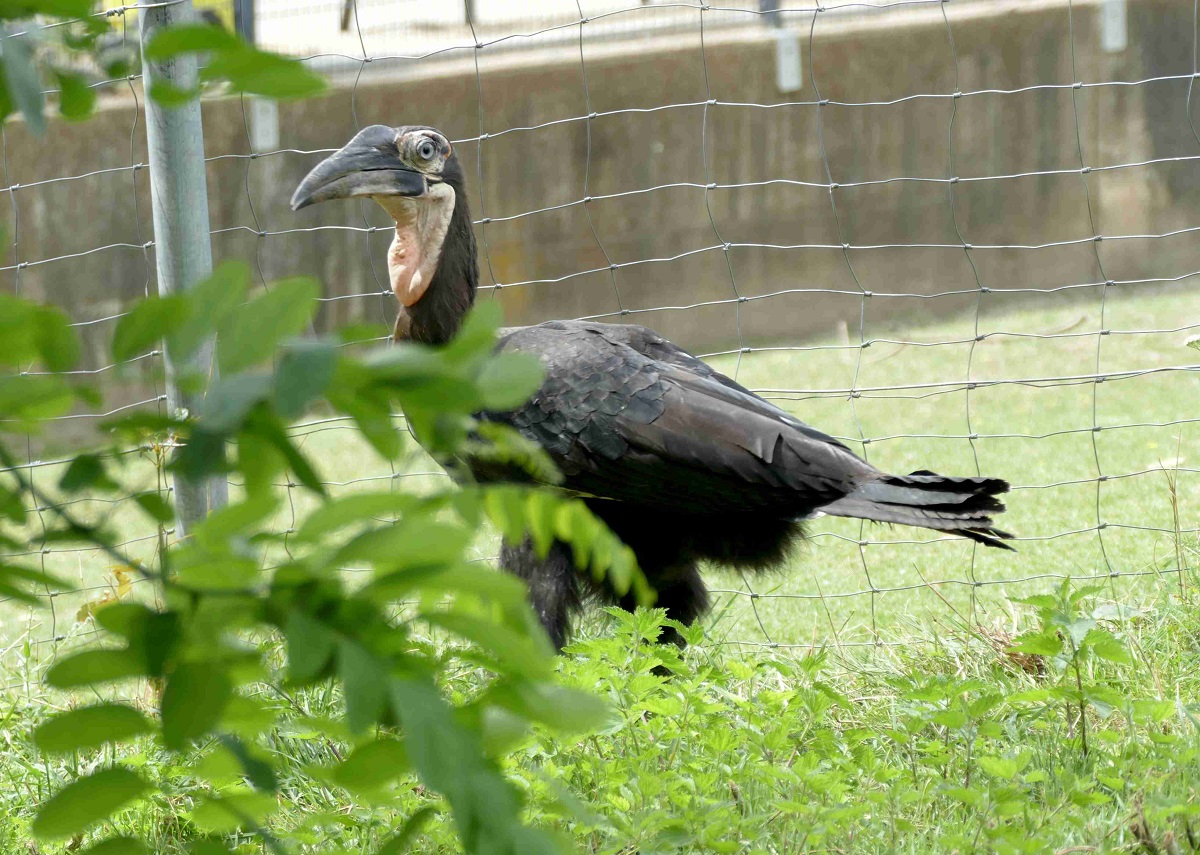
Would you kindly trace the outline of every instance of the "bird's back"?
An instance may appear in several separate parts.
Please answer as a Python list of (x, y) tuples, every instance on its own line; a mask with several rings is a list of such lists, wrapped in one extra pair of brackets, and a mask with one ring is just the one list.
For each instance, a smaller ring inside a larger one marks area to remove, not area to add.
[(565, 474), (565, 488), (603, 498), (708, 514), (758, 512), (792, 519), (846, 494), (878, 473), (837, 441), (809, 427), (644, 327), (573, 321), (557, 321), (502, 331), (499, 347), (536, 354), (546, 373), (544, 384), (528, 403), (512, 412), (487, 416), (511, 425), (548, 451)]

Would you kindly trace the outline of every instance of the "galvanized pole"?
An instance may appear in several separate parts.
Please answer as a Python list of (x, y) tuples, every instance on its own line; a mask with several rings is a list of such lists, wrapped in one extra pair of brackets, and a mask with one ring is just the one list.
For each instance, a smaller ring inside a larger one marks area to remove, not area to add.
[[(147, 97), (146, 122), (158, 288), (161, 295), (185, 292), (212, 272), (209, 217), (200, 103), (196, 98), (179, 107), (166, 107)], [(192, 0), (178, 2), (148, 5), (139, 10), (143, 56), (143, 78), (147, 93), (156, 82), (168, 83), (180, 90), (193, 90), (199, 82), (196, 55), (187, 53), (158, 63), (145, 60), (144, 47), (158, 29), (173, 24), (194, 22), (195, 18)], [(176, 474), (174, 484), (179, 536), (187, 536), (209, 512), (227, 503), (228, 488), (223, 476), (203, 483), (193, 483)], [(180, 375), (193, 374), (215, 378), (214, 347), (210, 340), (185, 364), (176, 365), (166, 357), (168, 405), (174, 414), (196, 414), (204, 393), (182, 390), (177, 381)]]
[(234, 8), (235, 28), (238, 34), (248, 43), (252, 45), (256, 43), (255, 20), (255, 5), (254, 0), (234, 0)]

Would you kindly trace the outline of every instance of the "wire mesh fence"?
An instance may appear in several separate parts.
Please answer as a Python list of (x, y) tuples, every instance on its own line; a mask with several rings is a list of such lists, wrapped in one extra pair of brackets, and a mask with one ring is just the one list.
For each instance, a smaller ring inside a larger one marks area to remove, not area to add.
[[(1199, 325), (1200, 140), (1192, 116), (1197, 37), (1195, 2), (1037, 2), (912, 0), (870, 4), (533, 3), (417, 4), (353, 0), (302, 5), (258, 3), (253, 24), (258, 42), (335, 73), (328, 96), (296, 105), (214, 96), (203, 103), (214, 256), (251, 258), (264, 287), (280, 275), (313, 274), (326, 284), (318, 327), (395, 317), (385, 266), (390, 222), (369, 204), (290, 213), (289, 193), (310, 166), (366, 124), (432, 124), (446, 132), (469, 173), (485, 299), (500, 300), (511, 323), (574, 317), (647, 324), (886, 469), (1003, 476), (1015, 484), (1003, 526), (1016, 533), (1016, 557), (918, 531), (822, 519), (785, 575), (753, 579), (714, 574), (713, 641), (748, 647), (866, 646), (930, 641), (948, 619), (992, 626), (1008, 620), (1003, 598), (1042, 590), (1065, 578), (1102, 582), (1113, 600), (1132, 600), (1151, 585), (1183, 586), (1197, 528), (1194, 393), (1200, 366), (1184, 342)], [(4, 169), (10, 205), (9, 257), (1, 270), (13, 292), (66, 305), (82, 332), (89, 360), (80, 380), (105, 386), (111, 410), (73, 413), (27, 452), (27, 476), (52, 485), (64, 445), (85, 442), (108, 411), (164, 406), (157, 349), (121, 366), (106, 363), (104, 345), (130, 299), (156, 291), (140, 78), (135, 68), (120, 80), (97, 80), (102, 111), (86, 125), (54, 127), (45, 145), (11, 124), (4, 127)], [(43, 545), (43, 566), (76, 574), (83, 592), (57, 598), (49, 617), (0, 602), (0, 637), (41, 661), (67, 638), (90, 631), (85, 604), (96, 597), (137, 595), (99, 557)], [(444, 477), (420, 456), (394, 467), (375, 459), (345, 422), (317, 414), (293, 427), (335, 493)], [(127, 527), (127, 550), (146, 557), (174, 533), (139, 529), (120, 497), (88, 506)], [(148, 484), (168, 491), (161, 447), (125, 449)], [(299, 488), (288, 482), (279, 530), (294, 530), (307, 505)], [(136, 39), (136, 5), (106, 12), (122, 39)]]

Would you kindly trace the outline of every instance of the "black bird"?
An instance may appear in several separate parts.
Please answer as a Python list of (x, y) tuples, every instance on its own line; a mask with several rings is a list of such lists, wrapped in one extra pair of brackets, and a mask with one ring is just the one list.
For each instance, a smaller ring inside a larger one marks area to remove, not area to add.
[[(510, 425), (547, 451), (565, 475), (562, 488), (584, 497), (590, 508), (632, 549), (668, 615), (687, 625), (705, 612), (709, 599), (697, 565), (703, 560), (750, 571), (781, 566), (791, 546), (803, 537), (803, 521), (819, 513), (930, 528), (1003, 549), (1011, 535), (994, 528), (992, 517), (1005, 509), (996, 496), (1010, 489), (1004, 479), (976, 477), (950, 478), (923, 471), (900, 477), (877, 470), (837, 440), (805, 424), (643, 326), (553, 320), (539, 325), (502, 330), (498, 348), (529, 352), (539, 357), (547, 376), (532, 400), (512, 412), (483, 414), (484, 418)], [(437, 345), (451, 340), (474, 299), (478, 280), (477, 257), (463, 171), (445, 135), (424, 126), (374, 126), (363, 129), (343, 148), (316, 166), (298, 187), (291, 201), (293, 211), (327, 199), (371, 197), (395, 219), (397, 229), (388, 255), (391, 284), (401, 306), (394, 336)], [(532, 604), (556, 646), (566, 644), (571, 618), (589, 594), (630, 606), (575, 571), (568, 546), (556, 544), (544, 560), (527, 544), (502, 548), (500, 565), (528, 583)]]

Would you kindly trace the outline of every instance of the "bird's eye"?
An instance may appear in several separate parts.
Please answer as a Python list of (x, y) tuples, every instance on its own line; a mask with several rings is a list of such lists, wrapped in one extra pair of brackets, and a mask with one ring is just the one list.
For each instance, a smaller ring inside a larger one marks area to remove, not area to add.
[(426, 139), (419, 144), (417, 150), (418, 156), (424, 160), (430, 160), (435, 156), (437, 149), (433, 141)]

